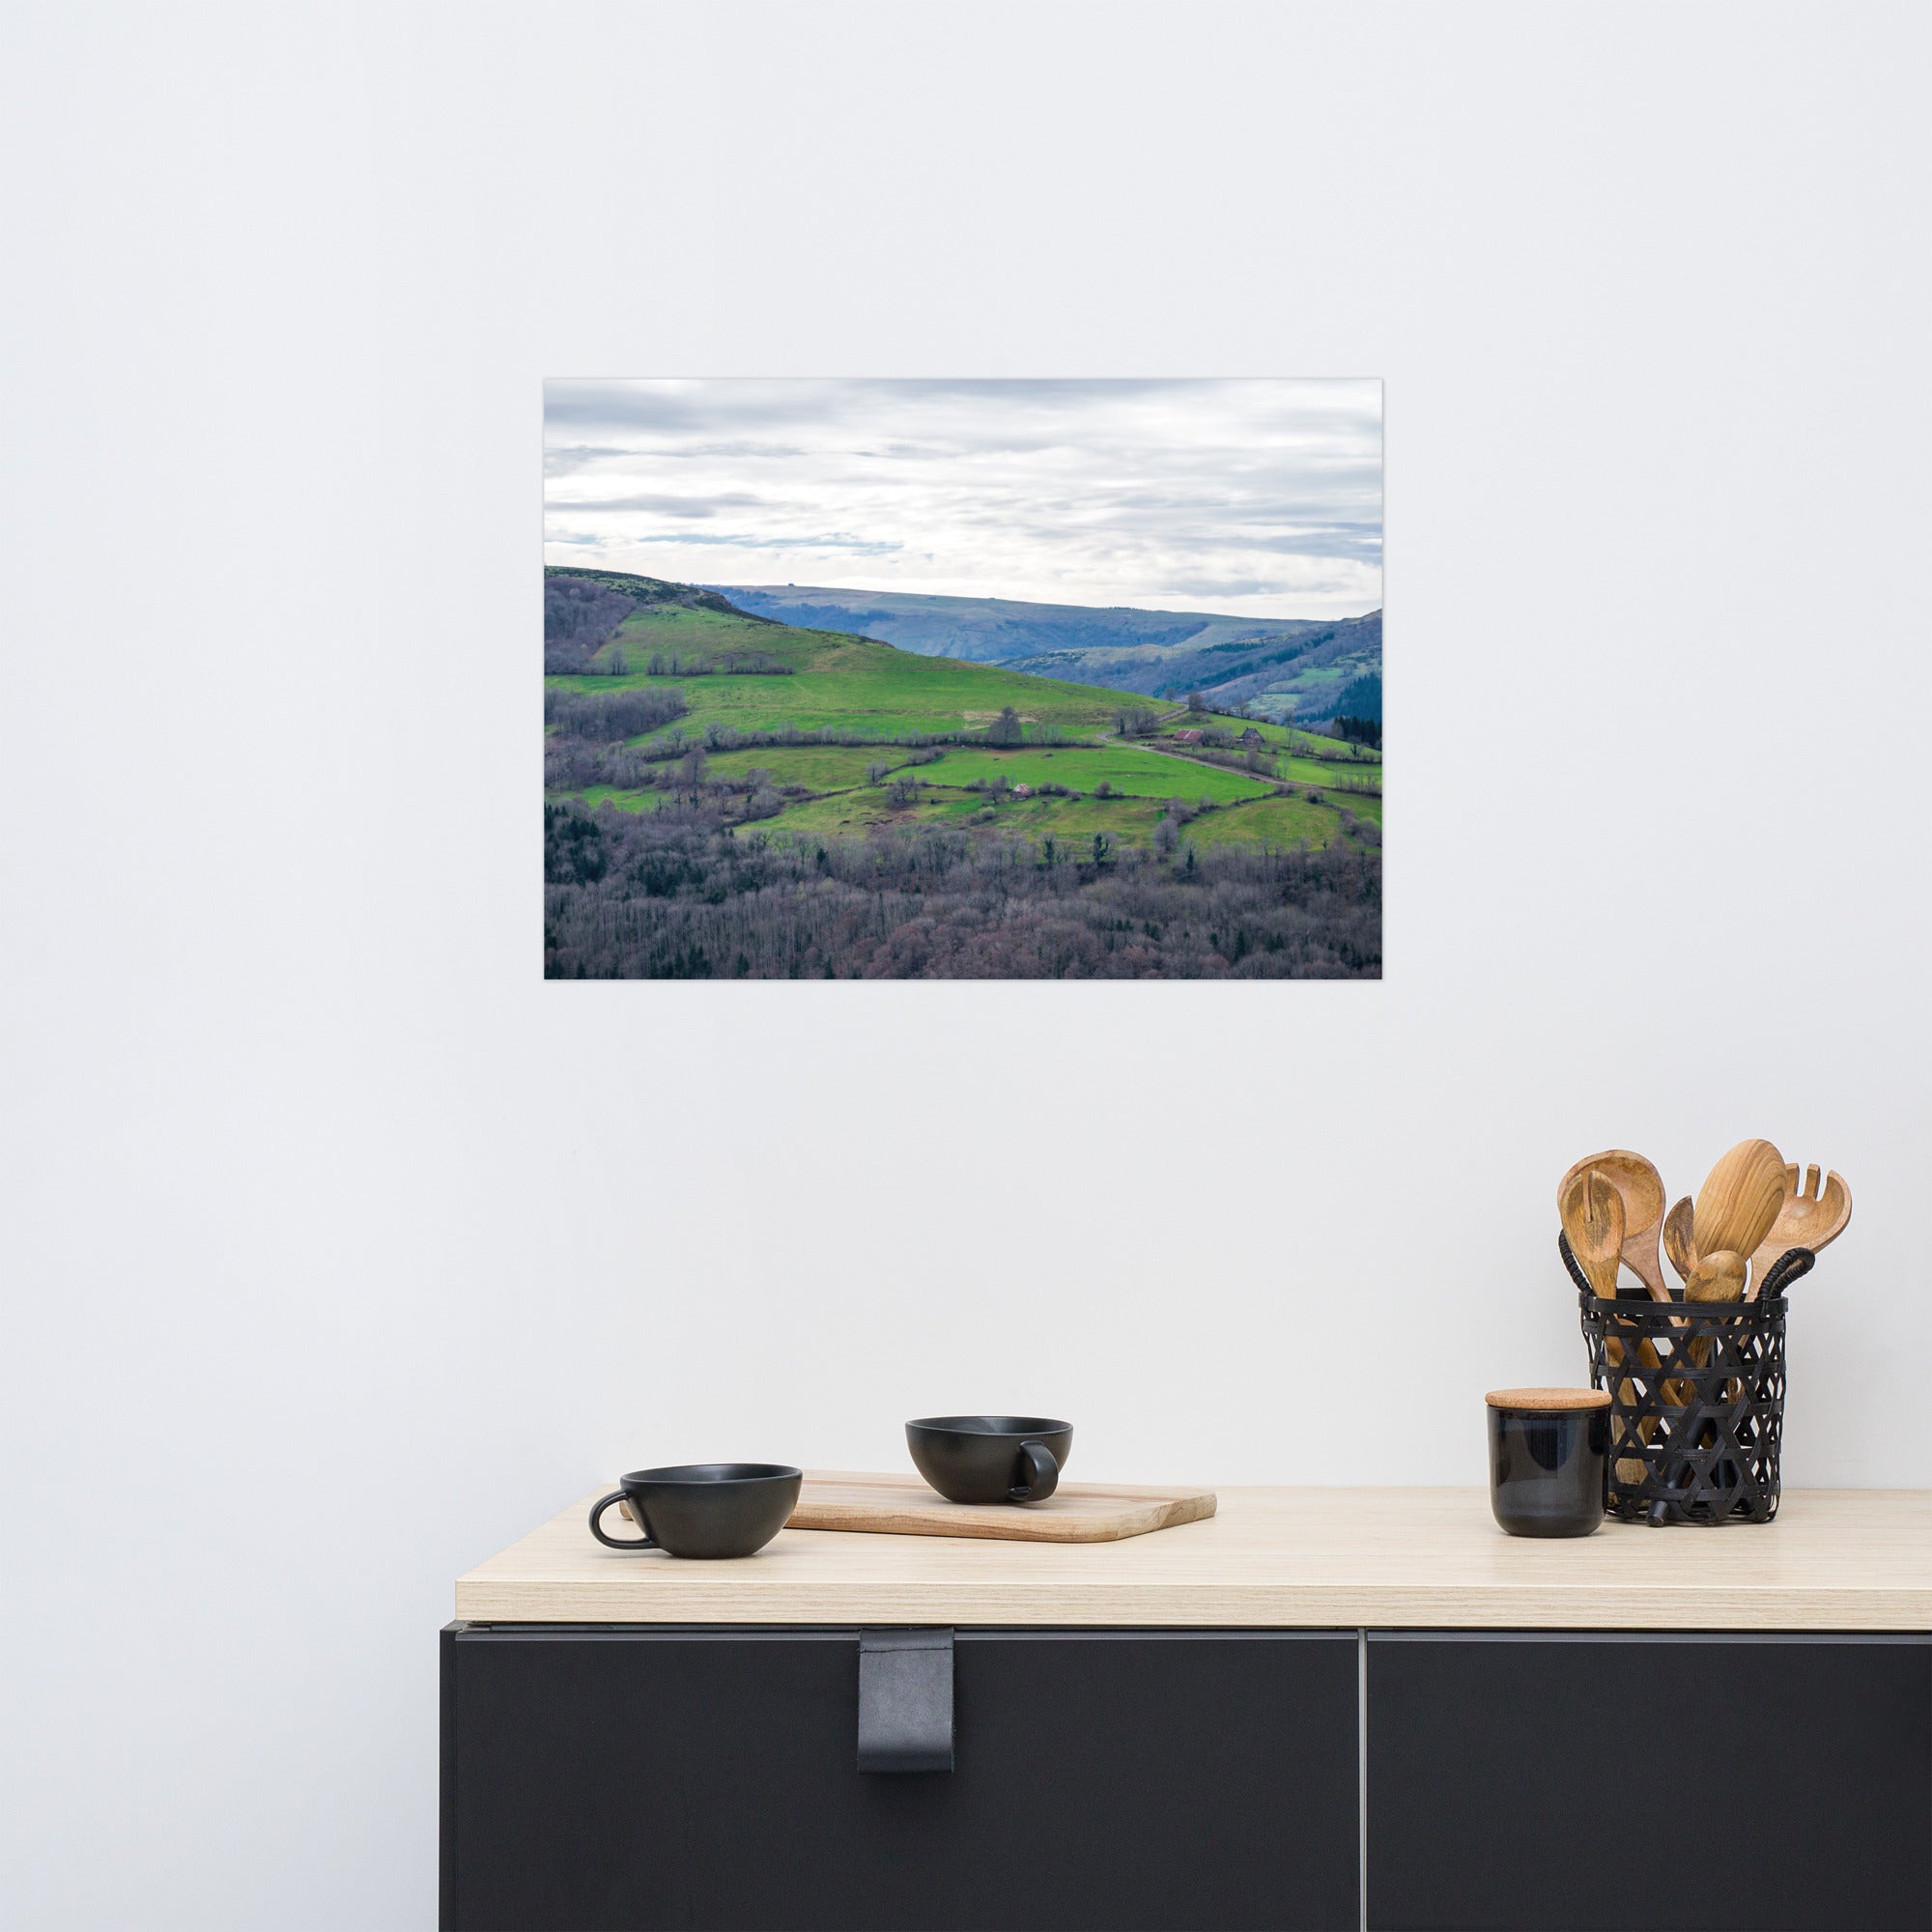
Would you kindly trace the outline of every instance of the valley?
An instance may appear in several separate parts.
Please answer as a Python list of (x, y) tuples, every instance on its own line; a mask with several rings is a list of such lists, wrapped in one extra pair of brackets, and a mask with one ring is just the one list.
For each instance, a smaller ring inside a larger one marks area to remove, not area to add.
[(1211, 613), (1090, 607), (785, 585), (713, 585), (714, 591), (748, 612), (796, 626), (872, 637), (914, 654), (960, 659), (1145, 695), (1177, 697), (1199, 689), (1217, 709), (1246, 702), (1257, 715), (1320, 726), (1341, 712), (1380, 720), (1381, 612), (1330, 620), (1249, 618)]

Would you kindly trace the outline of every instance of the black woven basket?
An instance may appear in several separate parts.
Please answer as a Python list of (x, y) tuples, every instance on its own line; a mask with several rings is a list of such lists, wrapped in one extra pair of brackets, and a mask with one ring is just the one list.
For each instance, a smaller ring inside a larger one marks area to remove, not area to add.
[(1813, 1258), (1807, 1250), (1793, 1250), (1773, 1273), (1756, 1300), (1719, 1303), (1599, 1298), (1582, 1279), (1565, 1241), (1562, 1256), (1578, 1282), (1581, 1324), (1590, 1354), (1592, 1385), (1610, 1392), (1610, 1460), (1606, 1504), (1611, 1517), (1656, 1524), (1773, 1520), (1780, 1493), (1779, 1459), (1785, 1388), (1786, 1284), (1808, 1270)]

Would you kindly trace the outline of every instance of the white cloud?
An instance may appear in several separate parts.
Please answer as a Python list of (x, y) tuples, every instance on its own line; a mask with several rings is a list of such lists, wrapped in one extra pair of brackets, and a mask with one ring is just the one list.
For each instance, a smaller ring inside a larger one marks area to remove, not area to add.
[(1381, 390), (1376, 380), (930, 382), (926, 381), (553, 381), (546, 389), (546, 533), (549, 560), (627, 569), (685, 582), (802, 584), (1308, 617), (1358, 614), (1380, 604)]

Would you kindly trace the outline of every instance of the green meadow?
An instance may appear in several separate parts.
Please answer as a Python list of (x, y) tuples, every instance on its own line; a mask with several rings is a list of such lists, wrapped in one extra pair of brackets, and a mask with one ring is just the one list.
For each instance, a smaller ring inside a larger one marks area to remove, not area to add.
[(852, 748), (834, 746), (775, 746), (708, 754), (706, 772), (714, 778), (737, 778), (754, 770), (764, 770), (779, 786), (802, 785), (816, 793), (839, 791), (867, 784), (868, 769), (881, 763), (895, 771), (908, 756), (905, 751), (894, 748)]
[(959, 786), (1003, 776), (1011, 785), (1058, 783), (1084, 794), (1095, 791), (1102, 782), (1128, 796), (1161, 799), (1179, 797), (1192, 802), (1206, 796), (1218, 802), (1267, 795), (1274, 788), (1263, 781), (1231, 770), (1126, 745), (1111, 745), (1099, 749), (1065, 748), (1009, 751), (971, 748), (948, 749), (939, 762), (920, 768), (915, 775), (932, 784)]
[[(887, 737), (907, 732), (982, 729), (1010, 704), (1026, 724), (1094, 735), (1110, 729), (1118, 709), (1146, 702), (1129, 695), (1052, 680), (962, 661), (916, 656), (876, 640), (844, 634), (797, 630), (707, 611), (675, 608), (640, 613), (627, 620), (592, 662), (605, 663), (618, 650), (629, 668), (627, 674), (553, 677), (546, 682), (582, 691), (607, 692), (634, 685), (675, 685), (685, 696), (691, 714), (679, 723), (688, 733), (714, 722), (744, 731), (835, 727)], [(652, 656), (707, 657), (730, 650), (759, 652), (793, 669), (792, 676), (649, 677), (644, 669)]]
[[(1218, 717), (1196, 717), (1138, 695), (1043, 678), (988, 665), (913, 654), (870, 638), (785, 627), (718, 611), (673, 604), (638, 611), (597, 652), (593, 664), (624, 663), (624, 672), (547, 677), (550, 686), (600, 696), (636, 688), (676, 689), (689, 713), (663, 730), (628, 741), (634, 748), (702, 739), (709, 725), (745, 733), (835, 730), (879, 739), (879, 745), (769, 745), (707, 753), (705, 778), (728, 782), (759, 770), (787, 796), (783, 810), (740, 830), (780, 837), (860, 836), (881, 828), (948, 825), (1090, 848), (1096, 833), (1118, 843), (1150, 844), (1170, 798), (1199, 810), (1179, 829), (1180, 845), (1323, 846), (1348, 833), (1344, 818), (1379, 825), (1380, 798), (1335, 791), (1337, 781), (1379, 785), (1380, 756), (1291, 727)], [(1268, 780), (1115, 734), (1122, 712), (1153, 713), (1159, 742), (1189, 726), (1258, 733), (1293, 795)], [(1008, 750), (980, 742), (934, 748), (940, 756), (914, 764), (909, 749), (883, 741), (926, 733), (963, 733), (979, 739), (1009, 705), (1019, 716), (1024, 742)], [(690, 674), (691, 668), (727, 653), (754, 654), (787, 668), (786, 674)], [(666, 794), (597, 784), (577, 793), (588, 804), (654, 811)], [(998, 779), (1012, 786), (1063, 785), (1079, 797), (1017, 797), (970, 788)], [(911, 800), (891, 796), (894, 777), (915, 779), (920, 788)], [(680, 674), (649, 674), (651, 659), (680, 661)], [(1055, 745), (1037, 742), (1050, 732), (1079, 741)], [(867, 776), (876, 764), (889, 768), (884, 784)]]

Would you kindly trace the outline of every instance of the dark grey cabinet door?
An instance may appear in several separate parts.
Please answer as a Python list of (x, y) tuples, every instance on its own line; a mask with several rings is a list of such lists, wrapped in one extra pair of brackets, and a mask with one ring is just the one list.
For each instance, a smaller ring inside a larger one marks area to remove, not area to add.
[(955, 1771), (880, 1776), (856, 1771), (858, 1631), (472, 1630), (458, 1625), (443, 1637), (443, 1921), (457, 1932), (598, 1932), (663, 1926), (781, 1932), (977, 1932), (1092, 1928), (1288, 1928), (1346, 1932), (1359, 1924), (1357, 1642), (1354, 1634), (958, 1632), (955, 1652)]
[(1925, 1932), (1932, 1923), (1932, 1641), (1923, 1638), (1531, 1634), (1493, 1636), (1371, 1634), (1367, 1644), (1368, 1925), (1384, 1932)]

